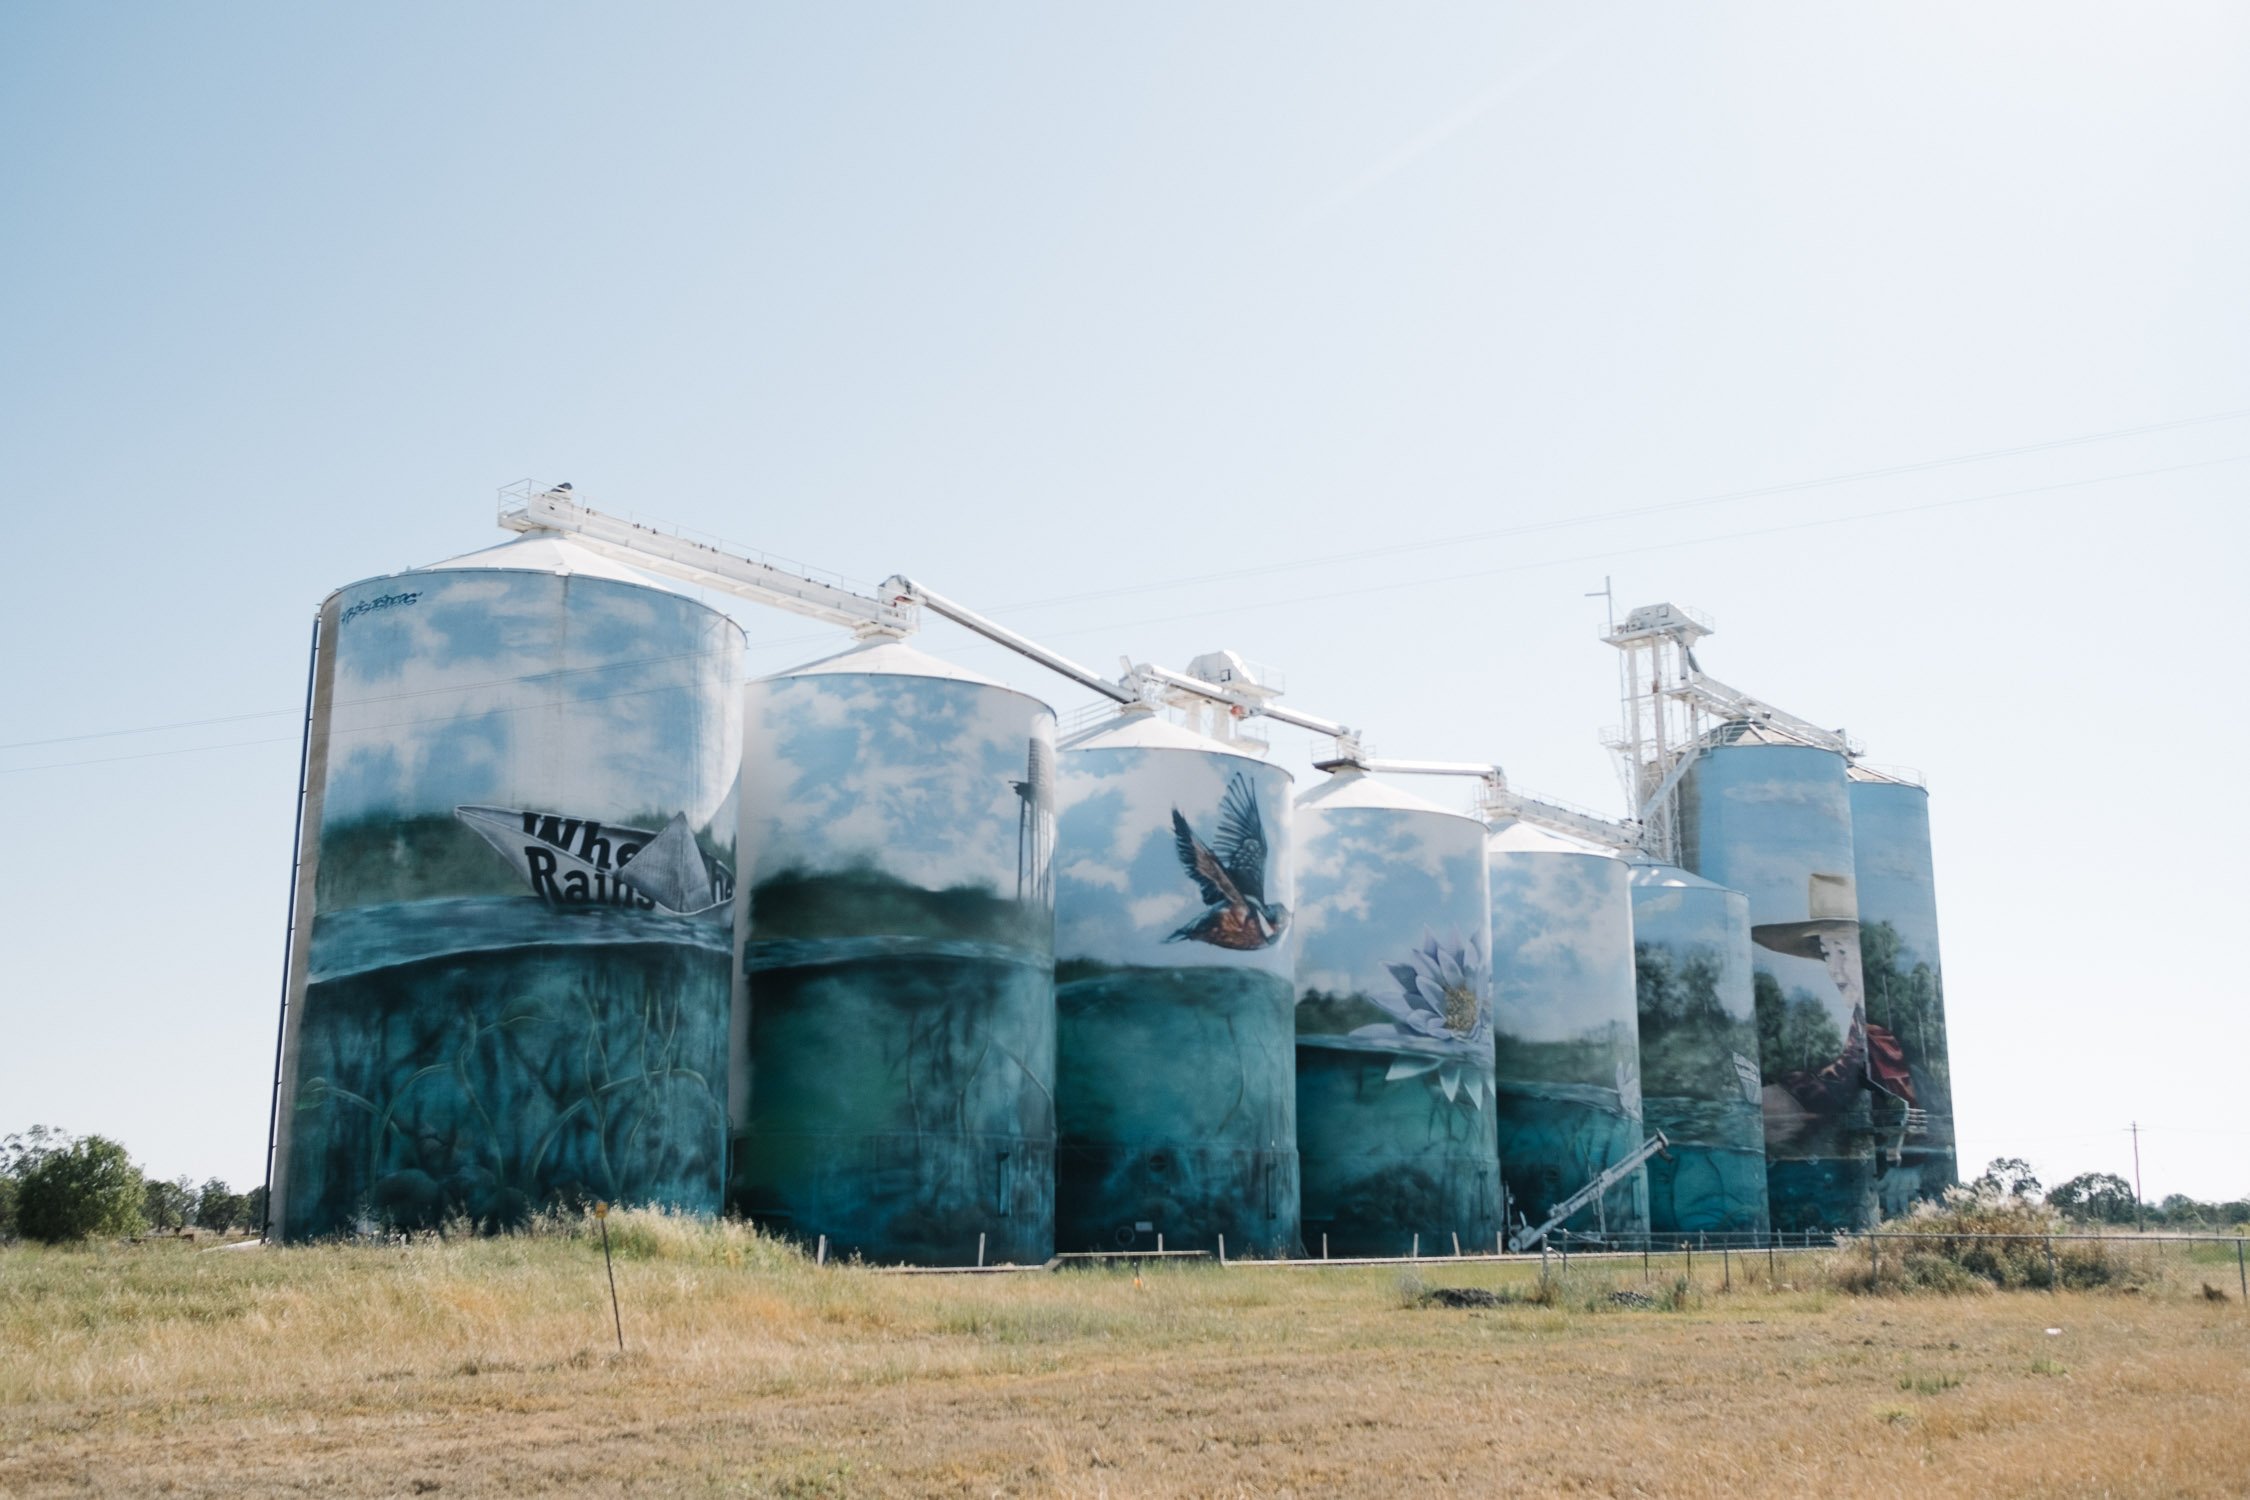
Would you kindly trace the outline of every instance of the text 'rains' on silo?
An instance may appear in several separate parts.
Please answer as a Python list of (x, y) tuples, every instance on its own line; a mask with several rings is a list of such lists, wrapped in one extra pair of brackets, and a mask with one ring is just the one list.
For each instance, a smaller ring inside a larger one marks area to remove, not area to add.
[(603, 1199), (718, 1212), (723, 1192), (741, 629), (724, 616), (561, 539), (537, 534), (438, 566), (350, 585), (323, 604), (310, 735), (296, 945), (293, 956), (272, 1198), (277, 1233), (296, 1240), (370, 1227), (512, 1222), (547, 1204)]
[(1283, 1255), (1296, 1249), (1298, 1213), (1293, 955), (1292, 777), (1284, 770), (1134, 709), (1062, 746), (1056, 866), (1058, 1172), (1057, 1247), (1066, 1252), (1136, 1248), (1214, 1249), (1222, 1237), (1229, 1254)]
[(896, 642), (876, 642), (752, 683), (745, 694), (742, 842), (747, 864), (748, 1101), (737, 1139), (734, 1201), (762, 1224), (878, 1262), (954, 1265), (988, 1262), (1041, 1263), (1052, 1253), (1054, 1168), (1053, 714), (1045, 704)]

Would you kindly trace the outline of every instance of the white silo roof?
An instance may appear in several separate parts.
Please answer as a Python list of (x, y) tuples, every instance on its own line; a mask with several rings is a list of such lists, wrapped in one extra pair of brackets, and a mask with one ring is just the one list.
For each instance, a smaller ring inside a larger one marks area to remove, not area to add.
[(1488, 852), (1510, 854), (1525, 853), (1578, 855), (1601, 858), (1618, 858), (1616, 851), (1578, 840), (1523, 820), (1510, 818), (1494, 824), (1488, 842)]
[(532, 532), (485, 549), (427, 565), (414, 571), (497, 569), (540, 572), (604, 578), (678, 593), (677, 586), (604, 556), (552, 532)]
[(1073, 750), (1145, 748), (1183, 750), (1263, 761), (1260, 757), (1242, 747), (1186, 729), (1151, 711), (1128, 709), (1061, 742), (1058, 748)]
[(1344, 770), (1330, 775), (1328, 779), (1298, 797), (1297, 806), (1323, 809), (1373, 808), (1438, 814), (1477, 822), (1466, 813), (1439, 805), (1390, 786), (1362, 771)]
[(1631, 868), (1630, 882), (1634, 887), (1732, 890), (1694, 874), (1678, 866), (1662, 863), (1635, 863)]

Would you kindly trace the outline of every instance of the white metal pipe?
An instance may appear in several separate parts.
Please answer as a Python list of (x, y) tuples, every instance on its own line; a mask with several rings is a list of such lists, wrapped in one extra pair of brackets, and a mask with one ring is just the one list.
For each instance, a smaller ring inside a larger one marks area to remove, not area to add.
[(902, 575), (895, 575), (882, 586), (886, 601), (898, 604), (915, 603), (1120, 704), (1131, 705), (1140, 701), (1137, 691), (1101, 677), (1093, 671), (1014, 632), (941, 595), (924, 588)]

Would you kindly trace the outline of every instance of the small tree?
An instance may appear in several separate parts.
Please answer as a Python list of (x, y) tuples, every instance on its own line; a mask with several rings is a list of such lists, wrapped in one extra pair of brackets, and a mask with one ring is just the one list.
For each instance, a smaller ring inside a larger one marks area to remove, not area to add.
[(21, 1176), (16, 1199), (19, 1230), (27, 1237), (51, 1243), (136, 1234), (143, 1228), (144, 1182), (122, 1145), (97, 1134), (45, 1152)]
[(2028, 1162), (2018, 1158), (1999, 1158), (1991, 1161), (1983, 1174), (1969, 1185), (1977, 1191), (1995, 1197), (2020, 1197), (2034, 1201), (2040, 1196), (2042, 1185), (2034, 1170)]
[(143, 1202), (143, 1212), (151, 1228), (161, 1231), (177, 1231), (189, 1222), (194, 1210), (194, 1194), (190, 1179), (184, 1175), (170, 1181), (154, 1178), (147, 1179)]
[(2084, 1173), (2058, 1185), (2048, 1192), (2046, 1201), (2073, 1219), (2111, 1224), (2131, 1223), (2134, 1215), (2134, 1200), (2131, 1184), (2111, 1173)]
[(268, 1188), (262, 1183), (244, 1195), (243, 1225), (251, 1233), (256, 1235), (264, 1233), (268, 1202)]
[(197, 1196), (195, 1219), (197, 1226), (217, 1231), (226, 1231), (242, 1220), (245, 1204), (242, 1195), (234, 1193), (223, 1179), (212, 1178), (204, 1183)]

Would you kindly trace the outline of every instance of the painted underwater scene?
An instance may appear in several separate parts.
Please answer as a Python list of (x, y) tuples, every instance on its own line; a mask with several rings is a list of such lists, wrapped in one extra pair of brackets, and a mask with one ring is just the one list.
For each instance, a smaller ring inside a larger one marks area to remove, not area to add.
[(811, 1245), (826, 1236), (831, 1254), (929, 1266), (1044, 1262), (1052, 1252), (1055, 1159), (1053, 938), (1054, 720), (1046, 705), (897, 642), (878, 640), (750, 685), (745, 691), (741, 845), (748, 860), (741, 1062), (749, 1078), (736, 1127), (731, 1203), (763, 1226)]
[(1198, 1248), (1222, 1234), (1230, 1254), (1277, 1256), (1297, 1250), (1298, 1180), (1292, 1026), (1295, 994), (1289, 980), (1257, 969), (1109, 967), (1080, 962), (1057, 966), (1057, 1021), (1074, 1039), (1058, 1064), (1057, 1089), (1063, 1123), (1058, 1151), (1058, 1250), (1156, 1249), (1156, 1234), (1167, 1233), (1169, 1248)]
[[(1627, 864), (1517, 821), (1496, 826), (1489, 844), (1493, 926), (1495, 1111), (1499, 1157), (1510, 1224), (1542, 1225), (1555, 1208), (1632, 1154), (1643, 1140), (1639, 1047), (1634, 995), (1630, 874)], [(1572, 1233), (1640, 1234), (1648, 1225), (1646, 1175), (1634, 1170), (1565, 1222)]]
[(272, 1188), (275, 1232), (290, 1239), (467, 1221), (494, 1230), (545, 1207), (598, 1199), (716, 1214), (723, 1203), (739, 732), (734, 712), (743, 635), (727, 617), (674, 593), (590, 572), (554, 570), (572, 558), (552, 541), (524, 541), (439, 568), (347, 586), (324, 604), (316, 667), (300, 885)]
[(784, 874), (759, 883), (750, 895), (754, 936), (744, 952), (750, 1000), (748, 1051), (756, 1070), (745, 1127), (738, 1138), (733, 1197), (738, 1209), (764, 1226), (807, 1240), (826, 1234), (832, 1253), (884, 1263), (974, 1265), (983, 1234), (987, 1262), (1038, 1263), (1051, 1254), (1055, 1158), (1053, 978), (1044, 909), (974, 888), (927, 891), (869, 871), (843, 875)]
[(1066, 743), (1060, 759), (1056, 872), (1058, 1169), (1056, 1248), (1072, 1251), (1168, 1248), (1214, 1250), (1222, 1236), (1229, 1255), (1279, 1255), (1297, 1249), (1299, 1199), (1294, 1048), (1292, 811), (1289, 774), (1146, 713), (1127, 713)]
[(1383, 1049), (1301, 1040), (1297, 1049), (1299, 1152), (1308, 1179), (1318, 1170), (1317, 1196), (1309, 1183), (1302, 1226), (1308, 1253), (1344, 1256), (1389, 1256), (1410, 1254), (1418, 1237), (1422, 1253), (1450, 1252), (1451, 1237), (1458, 1234), (1464, 1249), (1492, 1245), (1499, 1230), (1499, 1192), (1490, 1113), (1426, 1086), (1400, 1086), (1394, 1053)]
[[(368, 907), (324, 919), (314, 941), (313, 974), (302, 1010), (288, 1195), (290, 1239), (380, 1229), (425, 1229), (465, 1218), (486, 1229), (507, 1228), (544, 1206), (610, 1200), (715, 1212), (723, 1186), (730, 930), (727, 924), (596, 911), (558, 912), (538, 902), (504, 896)], [(388, 949), (398, 961), (366, 963)]]
[(1406, 1255), (1419, 1235), (1423, 1249), (1490, 1246), (1500, 1230), (1492, 1039), (1489, 882), (1483, 825), (1346, 772), (1298, 801), (1300, 946), (1297, 974), (1297, 1111), (1304, 1243), (1309, 1254), (1356, 1255)]

